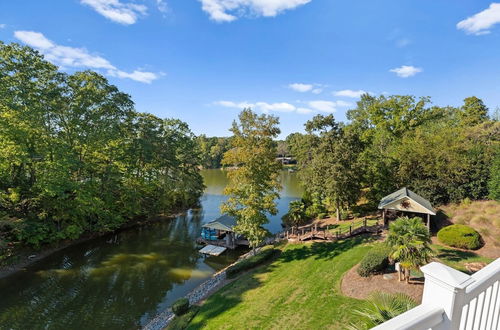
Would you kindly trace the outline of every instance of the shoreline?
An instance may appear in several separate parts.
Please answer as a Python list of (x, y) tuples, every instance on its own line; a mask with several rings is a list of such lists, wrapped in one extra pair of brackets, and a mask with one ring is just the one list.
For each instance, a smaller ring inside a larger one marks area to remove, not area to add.
[[(182, 212), (178, 212), (171, 215), (159, 215), (142, 220), (136, 221), (129, 221), (119, 228), (109, 232), (93, 233), (89, 233), (75, 240), (67, 241), (63, 241), (50, 245), (44, 246), (37, 250), (35, 248), (23, 250), (13, 258), (19, 258), (19, 260), (8, 265), (4, 265), (0, 266), (0, 279), (8, 277), (16, 273), (24, 270), (28, 267), (40, 261), (53, 254), (66, 248), (108, 235), (112, 235), (138, 227), (165, 220), (171, 220), (187, 212), (189, 209)], [(31, 259), (30, 257), (34, 255)]]
[[(249, 251), (242, 255), (234, 262), (213, 274), (205, 281), (185, 295), (184, 297), (188, 299), (191, 306), (196, 305), (201, 306), (209, 297), (217, 292), (225, 286), (235, 281), (248, 272), (253, 270), (248, 270), (240, 274), (234, 278), (228, 279), (226, 276), (226, 272), (228, 268), (244, 260), (253, 256), (253, 251)], [(174, 319), (175, 315), (172, 311), (170, 306), (157, 313), (148, 323), (141, 327), (141, 330), (162, 330), (166, 328), (170, 322)], [(261, 246), (255, 250), (258, 252), (263, 248)]]

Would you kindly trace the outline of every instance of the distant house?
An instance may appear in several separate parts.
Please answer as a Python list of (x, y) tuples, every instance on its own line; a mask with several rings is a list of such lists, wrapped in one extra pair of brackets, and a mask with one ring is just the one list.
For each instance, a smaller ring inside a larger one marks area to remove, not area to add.
[(430, 220), (431, 215), (436, 215), (436, 212), (429, 201), (405, 187), (393, 193), (384, 197), (380, 202), (378, 209), (381, 209), (383, 213), (384, 224), (387, 224), (386, 218), (386, 214), (387, 210), (412, 213), (422, 214), (426, 215), (427, 220), (426, 223), (427, 227), (430, 228)]

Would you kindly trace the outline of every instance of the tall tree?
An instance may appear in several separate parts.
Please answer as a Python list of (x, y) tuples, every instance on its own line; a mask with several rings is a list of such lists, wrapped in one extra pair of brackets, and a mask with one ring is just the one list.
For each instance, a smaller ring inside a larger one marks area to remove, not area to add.
[(233, 166), (228, 175), (229, 183), (223, 192), (230, 197), (221, 207), (222, 211), (236, 217), (237, 221), (236, 232), (240, 233), (247, 237), (252, 248), (258, 246), (266, 236), (267, 232), (262, 226), (268, 222), (267, 214), (277, 214), (276, 200), (279, 196), (280, 184), (278, 179), (281, 167), (280, 163), (275, 160), (276, 154), (276, 142), (272, 140), (277, 137), (280, 132), (278, 127), (279, 121), (277, 117), (269, 115), (258, 115), (250, 109), (244, 109), (239, 115), (239, 122), (234, 121), (231, 130), (233, 134), (233, 148), (224, 154), (223, 164)]
[(0, 233), (0, 247), (3, 239), (37, 245), (62, 239), (75, 239), (85, 232), (100, 232), (114, 230), (135, 217), (176, 211), (196, 203), (203, 190), (202, 178), (198, 172), (199, 158), (192, 133), (185, 123), (171, 119), (164, 120), (151, 115), (136, 112), (130, 96), (120, 91), (103, 76), (91, 71), (77, 72), (70, 75), (59, 73), (58, 68), (45, 60), (42, 55), (30, 48), (14, 44), (6, 45), (0, 42), (0, 155), (0, 221), (4, 224)]
[(318, 115), (306, 123), (306, 130), (309, 135), (316, 137), (310, 151), (310, 160), (305, 162), (300, 173), (302, 181), (308, 183), (305, 187), (309, 193), (319, 196), (326, 203), (335, 207), (337, 215), (337, 219), (340, 220), (340, 212), (356, 203), (360, 195), (360, 177), (361, 173), (358, 159), (361, 148), (359, 139), (355, 132), (347, 129), (337, 123), (332, 115), (324, 116)]
[(474, 96), (464, 99), (464, 105), (460, 108), (459, 117), (461, 124), (467, 126), (474, 126), (488, 120), (488, 108), (484, 104), (482, 100)]
[(500, 148), (496, 148), (498, 149), (496, 152), (490, 172), (490, 176), (488, 184), (489, 194), (489, 198), (499, 201), (500, 201)]

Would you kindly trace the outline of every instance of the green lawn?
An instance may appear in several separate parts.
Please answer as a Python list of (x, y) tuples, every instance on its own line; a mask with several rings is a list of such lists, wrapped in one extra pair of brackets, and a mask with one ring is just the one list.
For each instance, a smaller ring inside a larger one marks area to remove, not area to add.
[(435, 257), (445, 264), (451, 267), (466, 273), (469, 273), (465, 266), (465, 263), (478, 262), (482, 262), (489, 263), (493, 261), (493, 259), (481, 256), (471, 251), (465, 251), (443, 246), (438, 244), (434, 244), (431, 246), (435, 253)]
[[(362, 219), (358, 219), (354, 221), (341, 221), (340, 223), (332, 225), (329, 225), (329, 231), (334, 234), (338, 231), (340, 230), (341, 233), (345, 233), (349, 231), (349, 227), (353, 224), (353, 230), (359, 228), (361, 225), (363, 221)], [(372, 226), (376, 224), (378, 220), (374, 219), (369, 219), (371, 220), (367, 220), (367, 226)], [(381, 222), (381, 220), (379, 220), (379, 225)]]
[(361, 260), (362, 256), (370, 249), (367, 237), (360, 236), (346, 240), (332, 243), (315, 243), (303, 245), (288, 244), (282, 247), (282, 253), (278, 259), (271, 263), (260, 267), (244, 275), (209, 298), (192, 321), (188, 329), (204, 328), (209, 329), (259, 329), (263, 328), (284, 329), (339, 329), (359, 318), (354, 315), (353, 311), (363, 306), (364, 302), (340, 295), (340, 281), (343, 274)]

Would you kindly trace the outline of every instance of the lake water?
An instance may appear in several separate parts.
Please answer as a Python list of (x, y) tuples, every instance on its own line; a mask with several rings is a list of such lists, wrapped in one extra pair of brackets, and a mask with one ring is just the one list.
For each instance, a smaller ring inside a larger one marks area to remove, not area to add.
[[(231, 251), (218, 257), (206, 257), (199, 254), (195, 239), (199, 236), (202, 225), (220, 216), (219, 206), (225, 199), (222, 192), (227, 182), (226, 173), (221, 170), (206, 170), (202, 172), (207, 188), (201, 200), (201, 209), (192, 210), (174, 219), (166, 219), (75, 245), (55, 253), (22, 271), (0, 280), (0, 329), (136, 329), (145, 324), (159, 311), (171, 305), (173, 301), (185, 295), (216, 272), (235, 260), (242, 251)], [(281, 177), (283, 188), (278, 204), (279, 214), (271, 217), (266, 228), (275, 233), (281, 230), (281, 216), (287, 212), (289, 202), (300, 197), (302, 191), (295, 174), (283, 171)]]

